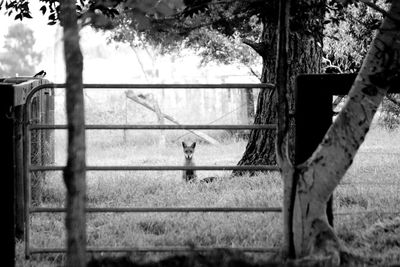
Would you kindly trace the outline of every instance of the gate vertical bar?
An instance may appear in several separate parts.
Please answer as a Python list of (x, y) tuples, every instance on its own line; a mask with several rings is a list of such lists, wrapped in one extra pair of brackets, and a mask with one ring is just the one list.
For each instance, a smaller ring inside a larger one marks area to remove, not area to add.
[[(297, 165), (302, 163), (308, 159), (312, 154), (322, 140), (325, 134), (332, 122), (333, 111), (332, 110), (332, 92), (323, 86), (323, 75), (318, 76), (314, 75), (299, 75), (296, 80), (295, 97), (295, 164)], [(329, 222), (333, 227), (332, 195), (327, 205), (327, 216)]]
[(24, 106), (24, 171), (25, 193), (25, 201), (24, 205), (25, 209), (25, 256), (28, 260), (30, 256), (30, 234), (29, 230), (30, 226), (30, 222), (29, 217), (31, 205), (31, 192), (30, 194), (31, 186), (30, 179), (31, 179), (29, 170), (31, 163), (31, 149), (30, 138), (31, 132), (29, 128), (30, 120), (30, 110), (31, 106), (29, 99)]
[[(55, 121), (54, 112), (55, 114), (55, 90), (54, 88), (50, 88), (48, 92), (47, 99), (47, 118), (46, 123), (50, 125), (54, 125)], [(54, 164), (55, 160), (55, 132), (56, 131), (52, 130), (51, 131), (47, 131), (46, 140), (49, 150), (47, 151), (48, 155), (48, 163)]]

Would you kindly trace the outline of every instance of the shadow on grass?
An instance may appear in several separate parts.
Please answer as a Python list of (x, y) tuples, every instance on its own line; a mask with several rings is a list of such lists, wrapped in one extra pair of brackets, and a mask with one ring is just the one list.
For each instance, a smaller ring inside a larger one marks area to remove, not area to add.
[[(118, 258), (101, 258), (93, 259), (88, 263), (87, 267), (187, 267), (191, 266), (198, 267), (283, 267), (317, 267), (338, 266), (329, 258), (305, 258), (297, 260), (290, 260), (282, 261), (278, 253), (271, 256), (269, 259), (257, 261), (248, 257), (242, 252), (237, 252), (224, 249), (216, 249), (211, 252), (202, 254), (193, 252), (185, 255), (176, 255), (157, 261), (141, 263), (132, 261), (132, 259), (127, 256)], [(376, 266), (374, 263), (346, 252), (341, 252), (341, 266)]]

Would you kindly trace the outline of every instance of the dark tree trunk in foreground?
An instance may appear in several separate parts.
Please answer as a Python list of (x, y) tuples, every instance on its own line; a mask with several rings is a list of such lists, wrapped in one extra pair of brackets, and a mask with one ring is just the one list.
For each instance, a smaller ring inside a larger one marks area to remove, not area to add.
[[(293, 2), (292, 15), (293, 18), (290, 25), (292, 33), (289, 37), (289, 83), (288, 94), (290, 95), (289, 104), (289, 111), (294, 112), (294, 91), (295, 77), (301, 73), (320, 73), (321, 67), (323, 27), (322, 22), (324, 18), (325, 10), (325, 1), (306, 1), (302, 0)], [(276, 49), (278, 14), (278, 1), (274, 0), (274, 8), (270, 8), (272, 12), (267, 12), (263, 22), (264, 26), (261, 43), (244, 42), (257, 51), (263, 58), (262, 83), (275, 83), (276, 74), (275, 70), (276, 56)], [(249, 139), (246, 149), (238, 165), (273, 165), (277, 163), (275, 152), (275, 140), (276, 132), (269, 130), (252, 130)], [(276, 123), (276, 104), (277, 98), (275, 90), (265, 89), (261, 90), (258, 98), (254, 124), (265, 124)], [(305, 10), (309, 11), (306, 13), (299, 13)], [(319, 19), (320, 23), (315, 25)]]
[(64, 171), (64, 180), (67, 190), (66, 207), (67, 211), (66, 218), (67, 242), (67, 266), (76, 267), (82, 267), (86, 265), (86, 230), (85, 207), (86, 180), (85, 173), (86, 166), (85, 159), (85, 141), (84, 118), (84, 107), (83, 98), (82, 79), (83, 59), (79, 44), (79, 28), (77, 24), (76, 3), (74, 0), (65, 0), (60, 2), (61, 12), (61, 21), (64, 31), (64, 53), (66, 65), (66, 97), (67, 109), (68, 131), (68, 158), (67, 165)]

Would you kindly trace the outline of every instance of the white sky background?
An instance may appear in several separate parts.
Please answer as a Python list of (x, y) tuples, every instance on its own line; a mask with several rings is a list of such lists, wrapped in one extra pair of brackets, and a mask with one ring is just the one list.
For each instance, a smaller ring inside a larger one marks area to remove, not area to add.
[[(251, 82), (259, 82), (256, 78), (248, 74), (248, 69), (236, 66), (210, 65), (204, 68), (199, 68), (200, 58), (191, 53), (185, 53), (186, 56), (173, 59), (173, 57), (169, 56), (158, 58), (157, 65), (160, 74), (157, 80), (146, 78), (134, 53), (127, 45), (119, 44), (113, 44), (107, 45), (106, 34), (101, 32), (96, 32), (89, 27), (85, 27), (81, 32), (81, 46), (84, 57), (84, 83), (91, 83), (203, 83), (234, 82), (242, 83)], [(36, 1), (31, 1), (31, 11), (34, 18), (23, 20), (23, 23), (33, 30), (36, 40), (35, 49), (43, 54), (43, 59), (41, 63), (32, 73), (33, 74), (43, 69), (47, 72), (46, 78), (53, 82), (59, 83), (63, 83), (65, 78), (64, 63), (62, 51), (62, 29), (57, 25), (51, 26), (47, 25), (47, 15), (43, 16), (40, 11), (41, 4)], [(2, 13), (0, 16), (0, 48), (1, 50), (4, 42), (4, 35), (8, 32), (8, 27), (14, 23), (20, 23), (22, 22), (13, 20), (14, 16), (8, 17)], [(143, 51), (139, 51), (139, 55), (146, 70), (153, 70), (154, 67), (147, 53)]]
[[(158, 68), (159, 76), (155, 77), (150, 74), (145, 75), (134, 52), (128, 45), (119, 43), (107, 44), (106, 33), (97, 32), (87, 26), (81, 32), (81, 46), (84, 58), (84, 68), (83, 77), (84, 83), (208, 83), (256, 83), (260, 81), (254, 76), (249, 74), (249, 70), (245, 67), (240, 67), (236, 65), (225, 65), (211, 64), (204, 67), (199, 67), (201, 59), (190, 51), (184, 51), (182, 55), (176, 56), (169, 55), (160, 57), (153, 63), (147, 52), (142, 50), (137, 51), (145, 70), (150, 73)], [(42, 62), (32, 71), (32, 75), (44, 69), (47, 73), (46, 79), (55, 83), (65, 83), (65, 65), (63, 57), (62, 28), (58, 25), (48, 26), (47, 15), (43, 16), (40, 11), (41, 4), (37, 1), (31, 1), (31, 10), (33, 19), (24, 19), (23, 23), (33, 30), (36, 41), (35, 50), (43, 54)], [(22, 22), (13, 20), (15, 14), (11, 17), (5, 16), (2, 9), (0, 13), (0, 50), (3, 50), (4, 38), (10, 25)], [(160, 101), (160, 105), (167, 113), (174, 114), (178, 120), (186, 121), (183, 114), (190, 114), (190, 112), (175, 112), (176, 107), (170, 104), (167, 97), (153, 95)], [(96, 93), (96, 97), (87, 100), (96, 107), (104, 109), (110, 108), (110, 96), (106, 91)], [(64, 91), (56, 91), (56, 117), (57, 123), (64, 123)], [(119, 106), (126, 105), (125, 101), (121, 102), (120, 99), (125, 99), (124, 92), (120, 91)], [(207, 117), (198, 117), (197, 121), (212, 120)], [(185, 103), (184, 110), (193, 107), (190, 103)], [(234, 110), (239, 103), (235, 103), (229, 110)], [(183, 99), (181, 95), (181, 89), (177, 94)], [(151, 93), (155, 94), (153, 89)]]

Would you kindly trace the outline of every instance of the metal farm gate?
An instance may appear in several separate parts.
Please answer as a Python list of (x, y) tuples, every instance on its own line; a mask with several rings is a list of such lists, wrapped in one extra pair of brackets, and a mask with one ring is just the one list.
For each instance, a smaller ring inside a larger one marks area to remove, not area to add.
[[(66, 248), (37, 248), (31, 247), (30, 236), (30, 216), (35, 213), (65, 213), (65, 208), (60, 207), (56, 208), (34, 207), (31, 202), (32, 198), (31, 193), (31, 183), (32, 173), (55, 171), (63, 171), (64, 166), (41, 165), (33, 163), (31, 159), (31, 134), (39, 130), (51, 131), (52, 130), (67, 129), (67, 125), (56, 125), (42, 124), (34, 121), (31, 112), (32, 99), (37, 92), (51, 88), (65, 88), (65, 84), (47, 84), (34, 87), (27, 97), (25, 106), (24, 145), (24, 149), (25, 203), (25, 256), (28, 258), (31, 254), (46, 253), (62, 253), (66, 252)], [(86, 213), (151, 213), (160, 212), (164, 213), (179, 212), (281, 212), (281, 207), (164, 207), (160, 208), (152, 207), (121, 207), (117, 208), (104, 207), (100, 208), (87, 208)], [(276, 130), (276, 124), (256, 125), (154, 125), (107, 125), (85, 125), (86, 130), (178, 130), (182, 129), (189, 130), (244, 130), (253, 129)], [(242, 89), (251, 88), (273, 89), (273, 85), (269, 84), (84, 84), (83, 88), (87, 90), (94, 89), (118, 90), (125, 89), (191, 89), (195, 88), (204, 89), (227, 88), (238, 88)], [(167, 171), (190, 170), (219, 170), (262, 171), (277, 171), (279, 167), (267, 165), (239, 166), (156, 166), (87, 166), (86, 171)], [(195, 251), (207, 251), (222, 247), (197, 247), (195, 248), (187, 246), (151, 247), (133, 247), (88, 247), (87, 252), (152, 252)], [(237, 247), (233, 248), (227, 247), (224, 249), (232, 249), (247, 252), (275, 252), (279, 250), (275, 248), (253, 247)]]
[[(295, 92), (295, 110), (294, 114), (295, 126), (295, 164), (299, 164), (308, 159), (320, 142), (331, 124), (333, 116), (332, 103), (332, 96), (346, 95), (354, 81), (356, 74), (311, 74), (297, 76)], [(33, 88), (26, 98), (24, 130), (24, 147), (25, 211), (25, 254), (28, 258), (31, 254), (46, 253), (64, 253), (66, 248), (34, 248), (30, 246), (30, 216), (35, 213), (62, 213), (66, 210), (60, 207), (56, 208), (33, 207), (31, 201), (31, 187), (30, 183), (32, 173), (54, 171), (62, 171), (65, 166), (38, 165), (31, 162), (31, 133), (38, 130), (68, 129), (66, 125), (56, 125), (42, 124), (32, 120), (31, 107), (33, 98), (36, 92), (52, 88), (65, 88), (65, 84), (45, 84)], [(200, 212), (281, 212), (281, 207), (165, 207), (161, 208), (151, 207), (125, 207), (115, 208), (104, 207), (100, 208), (87, 208), (86, 213), (113, 213)], [(86, 125), (86, 130), (176, 130), (180, 129), (215, 130), (243, 130), (247, 129), (270, 130), (276, 130), (276, 124), (256, 125), (191, 125)], [(168, 171), (191, 170), (208, 170), (277, 171), (279, 167), (270, 165), (236, 166), (207, 166), (190, 167), (180, 166), (87, 166), (86, 171)], [(271, 90), (275, 87), (270, 84), (85, 84), (83, 89), (111, 89), (115, 90), (144, 88), (149, 89), (178, 89), (195, 88), (204, 89), (227, 88), (260, 88), (264, 90)], [(115, 248), (107, 247), (88, 247), (87, 252), (158, 252), (209, 251), (218, 247), (190, 247), (181, 246), (159, 247), (119, 247)], [(224, 249), (238, 250), (246, 252), (277, 252), (277, 248), (254, 247), (250, 248), (238, 247), (234, 248), (226, 247)], [(333, 226), (332, 200), (327, 207), (328, 220)], [(399, 211), (380, 211), (380, 213), (399, 213)], [(353, 213), (341, 212), (334, 215), (348, 215)], [(400, 89), (398, 88), (388, 93), (400, 93)]]

